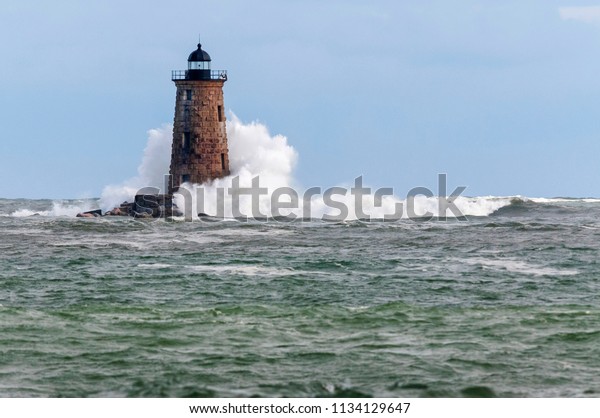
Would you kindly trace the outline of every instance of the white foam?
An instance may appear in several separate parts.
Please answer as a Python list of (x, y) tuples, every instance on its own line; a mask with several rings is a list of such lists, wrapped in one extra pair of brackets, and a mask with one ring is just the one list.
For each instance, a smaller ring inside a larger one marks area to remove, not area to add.
[(193, 236), (187, 236), (184, 238), (186, 242), (189, 242), (197, 244), (208, 244), (219, 243), (223, 241), (223, 240), (217, 237), (213, 236), (210, 237), (206, 235), (197, 235)]
[(137, 266), (138, 268), (149, 269), (160, 269), (169, 268), (173, 267), (173, 265), (161, 263), (153, 263), (149, 264), (138, 264)]
[(52, 242), (50, 245), (54, 247), (74, 247), (97, 248), (105, 248), (111, 246), (124, 246), (139, 250), (147, 249), (149, 245), (151, 245), (152, 241), (146, 242), (142, 241), (142, 242), (134, 238), (128, 241), (127, 236), (122, 236), (110, 238), (105, 236), (96, 238), (89, 236), (86, 239), (66, 238), (58, 242)]
[(13, 217), (28, 217), (32, 216), (57, 217), (74, 217), (79, 213), (91, 210), (93, 205), (92, 201), (87, 201), (75, 204), (76, 203), (69, 203), (61, 201), (54, 201), (52, 204), (52, 208), (48, 210), (33, 210), (25, 208), (19, 209), (9, 215)]
[(9, 216), (18, 217), (27, 217), (37, 215), (48, 216), (49, 212), (50, 211), (35, 211), (28, 209), (20, 209), (10, 214), (12, 215)]
[(546, 275), (555, 276), (566, 276), (575, 275), (579, 273), (577, 270), (567, 269), (558, 269), (540, 266), (532, 263), (528, 263), (520, 260), (510, 258), (498, 259), (472, 258), (457, 260), (463, 263), (471, 265), (479, 265), (485, 268), (490, 268), (498, 270), (503, 270), (511, 272), (527, 274), (538, 276)]
[(527, 198), (527, 200), (537, 203), (543, 204), (556, 203), (568, 203), (573, 202), (594, 203), (600, 203), (600, 199), (594, 198), (585, 198), (581, 199), (571, 198)]
[(191, 265), (193, 266), (188, 265), (184, 267), (193, 271), (202, 272), (225, 273), (247, 276), (286, 276), (298, 274), (298, 272), (288, 269), (279, 269), (265, 266), (245, 265)]

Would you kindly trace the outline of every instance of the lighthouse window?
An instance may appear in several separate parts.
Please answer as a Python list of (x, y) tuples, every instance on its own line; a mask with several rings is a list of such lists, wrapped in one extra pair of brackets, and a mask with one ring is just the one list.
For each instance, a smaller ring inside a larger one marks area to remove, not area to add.
[(223, 153), (221, 153), (221, 160), (222, 170), (225, 170), (225, 154)]
[(223, 121), (223, 114), (222, 107), (220, 104), (218, 107), (218, 121), (221, 122)]
[(187, 89), (186, 91), (185, 89), (185, 99), (187, 100), (191, 100), (192, 98), (192, 91), (191, 89)]
[(191, 143), (190, 138), (190, 133), (188, 132), (184, 132), (183, 135), (183, 140), (182, 142), (183, 148), (185, 152), (189, 152)]

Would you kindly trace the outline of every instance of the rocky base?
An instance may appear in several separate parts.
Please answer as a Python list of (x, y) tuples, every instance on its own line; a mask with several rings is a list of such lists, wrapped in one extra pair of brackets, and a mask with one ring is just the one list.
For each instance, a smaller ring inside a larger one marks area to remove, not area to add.
[(183, 214), (173, 202), (173, 196), (169, 194), (144, 194), (135, 196), (134, 202), (123, 202), (120, 206), (116, 207), (111, 210), (104, 213), (99, 209), (80, 213), (75, 217), (90, 218), (109, 216), (124, 216), (138, 218), (163, 218), (175, 216), (182, 216)]

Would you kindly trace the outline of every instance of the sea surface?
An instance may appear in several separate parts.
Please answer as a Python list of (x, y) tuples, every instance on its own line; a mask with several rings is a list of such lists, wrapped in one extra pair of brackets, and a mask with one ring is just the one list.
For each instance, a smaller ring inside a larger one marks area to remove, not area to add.
[(506, 198), (501, 208), (487, 216), (469, 217), (468, 221), (328, 222), (188, 222), (123, 218), (76, 219), (62, 209), (83, 203), (0, 199), (0, 397), (361, 397), (450, 397), (473, 396), (526, 397), (600, 397), (600, 200)]

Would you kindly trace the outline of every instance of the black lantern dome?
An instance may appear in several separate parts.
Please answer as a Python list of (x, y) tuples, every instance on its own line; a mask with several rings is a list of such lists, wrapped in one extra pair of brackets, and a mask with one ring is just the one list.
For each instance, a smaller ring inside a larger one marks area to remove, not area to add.
[(188, 58), (188, 62), (210, 62), (211, 60), (210, 56), (206, 51), (202, 50), (200, 42), (197, 46), (197, 50), (193, 51), (189, 56)]

